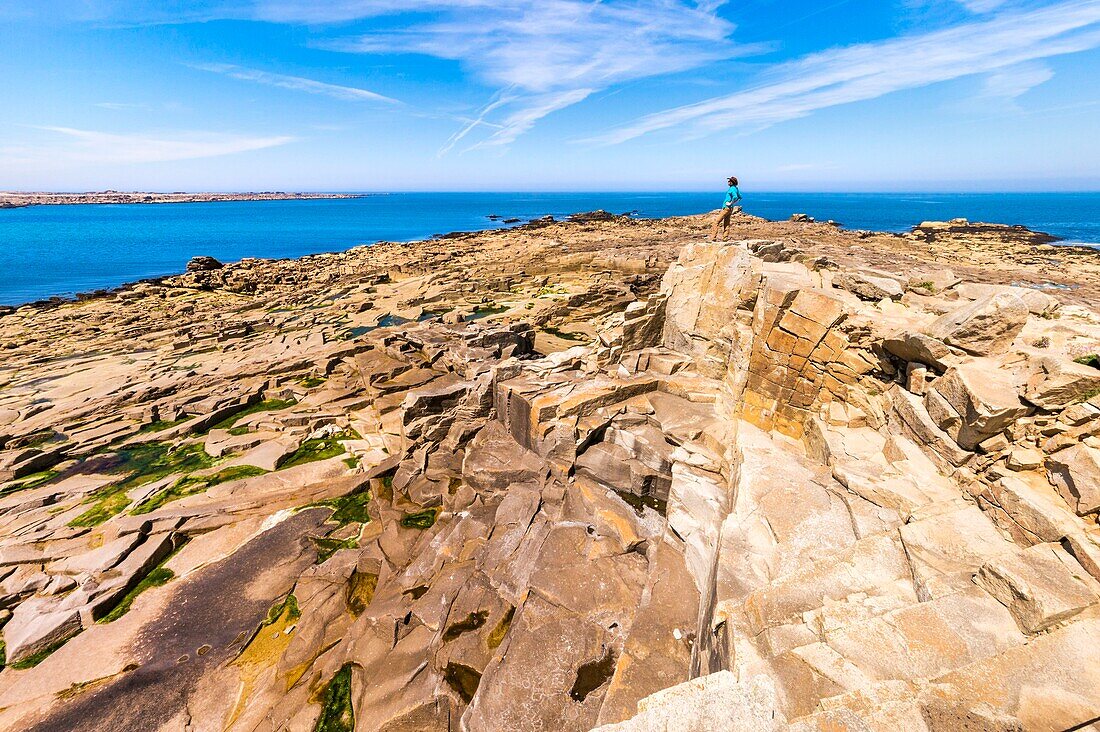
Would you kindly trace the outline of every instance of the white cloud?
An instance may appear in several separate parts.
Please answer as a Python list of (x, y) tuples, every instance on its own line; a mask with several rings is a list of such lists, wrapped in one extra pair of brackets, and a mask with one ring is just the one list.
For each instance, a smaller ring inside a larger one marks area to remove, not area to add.
[[(205, 4), (172, 3), (160, 5), (134, 0), (114, 0), (78, 9), (59, 0), (39, 0), (49, 7), (48, 14), (66, 18), (133, 25), (184, 23), (229, 19), (323, 26), (364, 19), (379, 19), (380, 31), (334, 41), (317, 41), (321, 47), (360, 53), (413, 53), (456, 61), (498, 92), (477, 124), (460, 127), (447, 146), (483, 130), (495, 130), (476, 146), (507, 144), (533, 127), (539, 119), (620, 83), (697, 68), (715, 61), (753, 53), (764, 46), (735, 45), (728, 39), (735, 27), (716, 12), (727, 0), (210, 0)], [(202, 67), (235, 78), (339, 98), (388, 100), (372, 92), (232, 66), (207, 64)]]
[(665, 129), (685, 127), (696, 135), (734, 128), (759, 128), (804, 116), (827, 107), (877, 98), (895, 91), (916, 88), (969, 75), (992, 72), (1037, 59), (1088, 50), (1100, 45), (1100, 0), (1076, 0), (1033, 11), (1008, 14), (939, 31), (829, 50), (773, 67), (765, 83), (750, 89), (649, 115), (589, 142), (615, 144)]
[(221, 156), (279, 146), (293, 141), (294, 137), (284, 136), (256, 137), (203, 132), (186, 132), (167, 135), (124, 135), (54, 126), (38, 128), (70, 138), (70, 145), (50, 145), (40, 149), (27, 145), (18, 150), (21, 163), (39, 156), (55, 163), (114, 163), (118, 164), (155, 163)]
[(1006, 0), (959, 0), (957, 1), (973, 13), (984, 13), (989, 12), (999, 7), (1004, 4)]
[(688, 70), (757, 49), (733, 44), (728, 38), (734, 27), (715, 12), (722, 3), (715, 0), (607, 0), (598, 3), (585, 0), (465, 0), (445, 3), (434, 0), (377, 1), (371, 2), (346, 2), (317, 8), (297, 2), (267, 2), (256, 9), (260, 17), (287, 22), (307, 22), (403, 12), (436, 11), (436, 19), (407, 25), (398, 30), (371, 33), (326, 44), (338, 50), (362, 53), (410, 53), (457, 61), (483, 82), (498, 87), (498, 93), (474, 121), (457, 131), (442, 152), (481, 127), (497, 126), (493, 133), (473, 146), (508, 145), (549, 114), (582, 101), (598, 91), (632, 80)]
[(999, 70), (986, 77), (983, 84), (982, 97), (989, 98), (1014, 99), (1053, 78), (1055, 72), (1046, 65), (1038, 62), (1026, 63)]
[(396, 100), (365, 89), (331, 84), (306, 78), (279, 74), (240, 67), (229, 64), (195, 64), (194, 68), (224, 75), (238, 80), (254, 82), (270, 86), (313, 94), (328, 96), (337, 99), (349, 101), (369, 101), (396, 104), (401, 103)]
[(507, 146), (529, 130), (540, 120), (551, 113), (579, 103), (592, 94), (595, 89), (572, 89), (560, 92), (550, 92), (523, 98), (522, 104), (502, 119), (495, 132), (488, 138), (473, 146), (475, 148), (480, 147)]
[(952, 3), (963, 6), (966, 10), (974, 14), (983, 14), (993, 11), (1010, 2), (1010, 0), (905, 0), (906, 5), (913, 8), (925, 9), (935, 12), (946, 4)]

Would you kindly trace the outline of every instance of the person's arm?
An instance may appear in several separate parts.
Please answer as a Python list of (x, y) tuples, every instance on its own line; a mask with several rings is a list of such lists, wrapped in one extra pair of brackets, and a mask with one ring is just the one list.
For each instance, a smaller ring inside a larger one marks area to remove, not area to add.
[[(742, 200), (742, 197), (740, 193), (739, 188), (735, 186), (733, 191), (736, 191), (736, 197), (731, 200), (731, 203), (736, 203)], [(730, 193), (731, 197), (732, 198), (732, 194)]]

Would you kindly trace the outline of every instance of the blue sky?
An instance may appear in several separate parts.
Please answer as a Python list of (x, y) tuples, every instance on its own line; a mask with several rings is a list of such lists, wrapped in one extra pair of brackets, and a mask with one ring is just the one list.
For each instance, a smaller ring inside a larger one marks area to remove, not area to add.
[(751, 190), (1099, 190), (1100, 178), (1100, 0), (602, 0), (258, 0), (246, 1), (0, 0), (0, 190), (699, 190), (717, 187), (732, 172)]

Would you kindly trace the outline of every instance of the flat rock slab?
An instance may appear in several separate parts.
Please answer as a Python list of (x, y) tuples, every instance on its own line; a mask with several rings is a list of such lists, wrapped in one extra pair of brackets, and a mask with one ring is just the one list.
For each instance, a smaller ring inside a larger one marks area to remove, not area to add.
[[(314, 561), (315, 553), (303, 537), (318, 528), (330, 512), (320, 509), (301, 512), (259, 535), (224, 560), (204, 568), (178, 584), (170, 601), (172, 610), (152, 620), (141, 629), (132, 649), (139, 668), (98, 689), (91, 690), (60, 704), (51, 714), (24, 728), (36, 732), (74, 731), (121, 732), (158, 728), (184, 710), (201, 676), (234, 656), (240, 649), (240, 637), (247, 639), (264, 618), (274, 601), (289, 592), (298, 576)], [(210, 647), (200, 656), (199, 648)]]
[(983, 566), (974, 580), (1011, 611), (1022, 631), (1029, 633), (1036, 633), (1079, 613), (1100, 600), (1100, 585), (1058, 544), (1038, 544), (1021, 551), (1005, 554)]

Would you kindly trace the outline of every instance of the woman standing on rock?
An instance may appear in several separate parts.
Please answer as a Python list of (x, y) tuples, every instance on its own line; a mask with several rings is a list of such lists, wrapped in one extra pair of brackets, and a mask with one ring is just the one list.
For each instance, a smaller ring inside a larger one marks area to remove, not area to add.
[(724, 239), (727, 235), (731, 217), (734, 212), (740, 212), (740, 207), (734, 207), (742, 198), (738, 188), (738, 179), (732, 176), (727, 179), (728, 189), (724, 204), (716, 220), (712, 237), (712, 241), (718, 241), (720, 228)]

